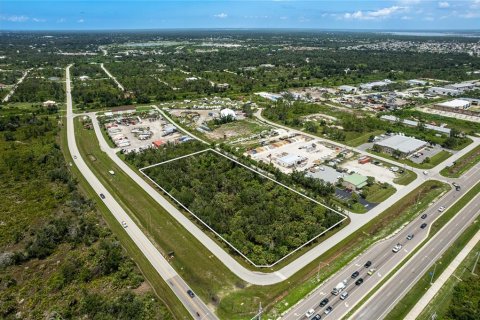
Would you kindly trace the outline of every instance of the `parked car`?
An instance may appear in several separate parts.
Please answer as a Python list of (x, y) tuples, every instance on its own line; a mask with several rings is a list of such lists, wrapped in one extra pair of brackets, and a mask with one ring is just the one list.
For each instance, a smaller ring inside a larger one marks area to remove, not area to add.
[(421, 219), (426, 219), (427, 218), (427, 214), (423, 214), (421, 217)]
[(396, 253), (401, 250), (402, 246), (403, 248), (402, 244), (398, 243), (393, 247), (392, 251), (395, 253)]
[(359, 273), (358, 271), (354, 271), (356, 272), (352, 273), (351, 278), (354, 279), (357, 277), (358, 277)]
[(306, 318), (307, 317), (308, 318), (312, 316), (315, 312), (314, 309), (311, 309), (309, 310), (305, 313)]
[(195, 296), (195, 295), (192, 290), (188, 289), (190, 290), (187, 290), (187, 294), (192, 298), (196, 297)]
[(320, 314), (316, 314), (314, 317), (313, 316), (311, 320), (320, 320), (321, 319), (321, 315)]
[(371, 261), (367, 261), (364, 266), (365, 268), (369, 268), (372, 264), (372, 262)]
[(345, 300), (348, 296), (348, 292), (344, 291), (346, 292), (344, 292), (340, 295), (340, 299), (343, 300)]
[(408, 235), (407, 235), (406, 239), (408, 240), (412, 240), (414, 238), (414, 234), (410, 234)]
[(363, 278), (359, 278), (355, 283), (357, 286), (361, 285), (363, 282), (364, 281)]
[(325, 310), (324, 312), (327, 316), (333, 309), (333, 307), (332, 306), (328, 306)]
[(326, 306), (328, 304), (329, 300), (328, 298), (325, 298), (320, 302), (319, 306), (322, 307)]
[(419, 227), (422, 229), (426, 228), (427, 224), (425, 223), (424, 223)]

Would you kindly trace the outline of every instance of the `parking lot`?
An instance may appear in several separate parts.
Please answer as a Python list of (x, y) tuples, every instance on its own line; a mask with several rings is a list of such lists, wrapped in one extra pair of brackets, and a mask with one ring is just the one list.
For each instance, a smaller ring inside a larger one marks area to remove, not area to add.
[(108, 115), (108, 119), (105, 119), (104, 126), (107, 133), (115, 145), (126, 153), (131, 152), (139, 152), (145, 149), (153, 147), (158, 147), (169, 142), (177, 142), (182, 139), (182, 135), (177, 130), (174, 126), (165, 120), (157, 113), (150, 113), (146, 116), (142, 117), (133, 113), (115, 113), (117, 114)]
[(302, 171), (321, 164), (330, 159), (334, 159), (339, 153), (343, 151), (342, 149), (319, 141), (309, 137), (301, 135), (297, 135), (282, 139), (281, 138), (257, 148), (247, 151), (246, 154), (251, 156), (253, 159), (267, 163), (271, 163), (280, 170), (285, 173), (290, 173), (294, 170)]
[(422, 163), (427, 157), (431, 158), (444, 149), (440, 146), (436, 145), (437, 146), (430, 146), (418, 151), (409, 157), (409, 159), (413, 162), (418, 163)]
[[(382, 165), (381, 163), (377, 165), (370, 162), (363, 164), (359, 163), (355, 158), (355, 160), (351, 160), (342, 164), (341, 167), (360, 174), (366, 176), (370, 176), (374, 177), (376, 181), (383, 183), (385, 182), (390, 184), (394, 186), (398, 190), (405, 187), (405, 186), (394, 184), (393, 180), (397, 177), (395, 172), (390, 167)], [(402, 170), (402, 168), (398, 168), (395, 170)]]

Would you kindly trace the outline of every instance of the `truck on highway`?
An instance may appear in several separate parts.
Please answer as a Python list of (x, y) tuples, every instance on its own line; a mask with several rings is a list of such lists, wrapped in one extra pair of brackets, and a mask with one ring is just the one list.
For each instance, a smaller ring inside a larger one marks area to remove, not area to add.
[(338, 295), (341, 292), (346, 288), (347, 280), (345, 280), (337, 284), (337, 286), (333, 289), (331, 293), (334, 295)]

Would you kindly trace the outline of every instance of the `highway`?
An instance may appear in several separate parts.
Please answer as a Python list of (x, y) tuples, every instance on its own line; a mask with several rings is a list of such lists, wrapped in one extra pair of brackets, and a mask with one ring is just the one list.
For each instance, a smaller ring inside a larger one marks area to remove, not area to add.
[[(463, 188), (459, 191), (452, 189), (422, 213), (428, 214), (426, 218), (417, 217), (395, 235), (371, 247), (330, 279), (325, 282), (305, 299), (290, 310), (282, 319), (306, 319), (305, 314), (308, 310), (313, 308), (315, 312), (321, 314), (323, 319), (340, 319), (368, 294), (377, 284), (418, 246), (427, 237), (430, 227), (434, 220), (440, 216), (439, 207), (444, 206), (446, 210), (480, 180), (480, 168), (475, 167), (460, 178), (456, 180)], [(434, 261), (462, 231), (477, 214), (480, 199), (476, 198), (466, 206), (465, 206), (446, 227), (440, 231), (407, 264), (413, 263), (412, 267), (404, 268), (390, 279), (374, 297), (352, 318), (369, 320), (380, 319), (391, 309), (400, 296), (406, 292), (406, 286), (412, 286), (416, 281)], [(348, 293), (348, 297), (343, 301), (331, 293), (332, 289), (340, 282), (347, 279), (348, 283), (345, 289)], [(329, 302), (324, 308), (319, 307), (319, 303), (323, 298), (328, 298)], [(395, 253), (391, 250), (398, 243), (404, 245), (399, 252)], [(332, 312), (328, 315), (322, 314), (327, 306), (333, 306)], [(355, 281), (361, 277), (365, 281), (360, 285), (356, 285)], [(361, 274), (355, 279), (350, 278), (356, 270)], [(371, 261), (372, 265), (368, 268), (364, 267), (366, 261)], [(370, 268), (376, 269), (371, 276), (367, 274)], [(421, 230), (420, 226), (423, 223), (427, 223), (427, 228)], [(408, 234), (414, 234), (413, 239), (407, 240)]]
[[(192, 234), (239, 278), (252, 284), (259, 285), (269, 285), (278, 283), (287, 279), (324, 253), (333, 247), (339, 242), (349, 236), (410, 192), (422, 184), (427, 178), (420, 169), (414, 169), (417, 173), (417, 179), (403, 188), (399, 190), (385, 201), (381, 203), (371, 210), (364, 214), (349, 214), (351, 221), (349, 224), (321, 243), (307, 251), (301, 256), (275, 272), (262, 272), (249, 270), (237, 261), (207, 234), (181, 212), (153, 187), (137, 172), (133, 170), (116, 154), (117, 150), (110, 147), (104, 137), (94, 114), (90, 112), (89, 116), (93, 118), (93, 123), (96, 135), (99, 142), (101, 150), (105, 152), (115, 164), (119, 166), (127, 175), (141, 187), (158, 203), (163, 207), (187, 230)], [(474, 143), (455, 154), (450, 157), (446, 162), (450, 163), (475, 147), (480, 141), (478, 138), (474, 138)], [(430, 170), (429, 177), (437, 176), (440, 170), (444, 165), (441, 164)], [(163, 116), (173, 123), (175, 123), (162, 112)], [(296, 133), (296, 130), (285, 127), (284, 128)], [(176, 125), (181, 130), (185, 132), (180, 126)]]
[(70, 67), (73, 65), (69, 65), (66, 70), (66, 89), (67, 111), (67, 138), (69, 151), (73, 158), (74, 163), (96, 193), (104, 195), (104, 199), (99, 198), (108, 208), (112, 214), (120, 224), (124, 221), (126, 225), (125, 231), (134, 242), (182, 303), (194, 319), (218, 319), (208, 308), (204, 302), (197, 296), (192, 298), (187, 294), (188, 286), (185, 282), (170, 265), (157, 249), (134, 222), (97, 178), (87, 165), (80, 153), (76, 144), (74, 126), (74, 117), (72, 104), (70, 74)]

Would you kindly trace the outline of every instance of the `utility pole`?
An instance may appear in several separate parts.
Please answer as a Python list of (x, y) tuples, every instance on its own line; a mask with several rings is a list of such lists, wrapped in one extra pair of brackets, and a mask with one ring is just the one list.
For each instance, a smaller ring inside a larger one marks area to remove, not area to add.
[(477, 251), (476, 258), (476, 260), (474, 264), (473, 268), (471, 272), (474, 275), (478, 275), (475, 272), (476, 266), (479, 260), (480, 255), (480, 251)]
[(431, 276), (430, 285), (434, 284), (433, 283), (433, 277), (434, 277), (437, 264), (435, 261), (434, 269), (432, 273), (431, 272)]
[(261, 315), (263, 312), (262, 306), (260, 301), (259, 309), (258, 316), (258, 318), (256, 319), (261, 320)]

